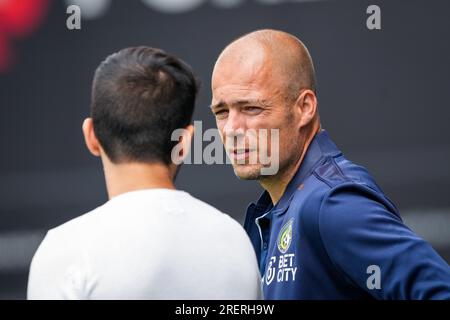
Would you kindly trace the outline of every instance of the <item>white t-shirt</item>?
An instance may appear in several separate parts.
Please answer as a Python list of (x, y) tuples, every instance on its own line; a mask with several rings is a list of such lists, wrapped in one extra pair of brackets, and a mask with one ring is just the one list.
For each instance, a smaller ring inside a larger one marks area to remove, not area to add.
[(255, 254), (247, 234), (236, 221), (209, 205), (182, 191), (166, 189), (148, 189), (121, 194), (94, 210), (49, 231), (32, 260), (28, 285), (28, 299), (227, 299), (261, 299), (260, 277)]

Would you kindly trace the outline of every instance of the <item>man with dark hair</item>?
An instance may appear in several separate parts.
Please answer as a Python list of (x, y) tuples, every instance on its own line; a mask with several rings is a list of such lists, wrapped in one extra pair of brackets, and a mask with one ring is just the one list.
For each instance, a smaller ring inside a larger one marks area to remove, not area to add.
[[(124, 49), (110, 56), (98, 67), (93, 81), (91, 115), (83, 124), (83, 132), (86, 144), (92, 154), (101, 157), (105, 175), (109, 201), (96, 209), (48, 232), (33, 259), (30, 271), (28, 290), (28, 299), (259, 299), (261, 293), (258, 267), (250, 241), (241, 226), (228, 216), (182, 191), (175, 190), (173, 182), (179, 161), (171, 158), (173, 146), (182, 144), (176, 157), (183, 158), (187, 154), (193, 132), (191, 122), (197, 91), (197, 84), (190, 67), (177, 58), (157, 49), (145, 47)], [(171, 141), (172, 132), (177, 129), (185, 129), (180, 141)]]
[[(263, 277), (264, 298), (271, 299), (450, 299), (450, 267), (433, 249), (429, 244), (404, 225), (395, 206), (377, 185), (366, 169), (347, 160), (321, 126), (317, 106), (316, 87), (313, 63), (307, 49), (299, 39), (284, 32), (273, 30), (259, 30), (243, 36), (226, 47), (217, 60), (212, 77), (212, 110), (235, 172), (239, 178), (257, 180), (265, 190), (258, 201), (248, 207), (244, 226), (249, 234), (260, 262), (260, 270)], [(249, 161), (262, 149), (264, 154), (271, 153), (278, 163), (275, 174), (262, 174), (266, 164), (261, 161)], [(248, 131), (269, 130), (278, 132), (279, 142), (264, 144)]]
[[(126, 49), (108, 57), (98, 68), (94, 78), (92, 94), (92, 115), (94, 130), (98, 139), (109, 159), (115, 163), (131, 161), (142, 162), (160, 162), (167, 165), (171, 165), (171, 150), (178, 142), (170, 140), (173, 131), (179, 128), (186, 128), (191, 131), (190, 125), (193, 112), (197, 90), (197, 83), (189, 66), (174, 57), (169, 55), (158, 49), (141, 47)], [(89, 118), (85, 126), (90, 127)]]

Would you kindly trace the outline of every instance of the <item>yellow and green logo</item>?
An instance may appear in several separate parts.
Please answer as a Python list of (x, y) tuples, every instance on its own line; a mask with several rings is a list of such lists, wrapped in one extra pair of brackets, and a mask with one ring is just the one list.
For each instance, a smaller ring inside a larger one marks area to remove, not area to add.
[(286, 253), (289, 248), (292, 241), (292, 230), (293, 218), (291, 218), (281, 229), (279, 233), (277, 242), (278, 248), (281, 253)]

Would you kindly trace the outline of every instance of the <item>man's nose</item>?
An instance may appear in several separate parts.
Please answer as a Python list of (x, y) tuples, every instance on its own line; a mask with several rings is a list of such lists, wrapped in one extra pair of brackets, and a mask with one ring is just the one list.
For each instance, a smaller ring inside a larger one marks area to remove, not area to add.
[(223, 130), (224, 135), (229, 138), (239, 137), (244, 135), (245, 131), (245, 122), (243, 118), (239, 113), (234, 110), (230, 110), (225, 124)]

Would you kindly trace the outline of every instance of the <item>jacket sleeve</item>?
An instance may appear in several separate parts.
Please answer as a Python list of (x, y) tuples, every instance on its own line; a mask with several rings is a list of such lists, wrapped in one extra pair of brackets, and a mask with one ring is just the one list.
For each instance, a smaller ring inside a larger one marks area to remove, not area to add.
[(405, 225), (390, 206), (386, 199), (367, 187), (351, 183), (335, 187), (326, 194), (322, 201), (319, 213), (319, 224), (320, 236), (326, 251), (335, 267), (350, 283), (361, 288), (377, 299), (450, 299), (450, 267), (436, 252), (429, 244), (418, 236)]

